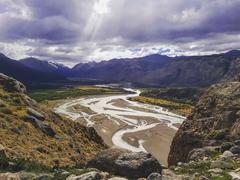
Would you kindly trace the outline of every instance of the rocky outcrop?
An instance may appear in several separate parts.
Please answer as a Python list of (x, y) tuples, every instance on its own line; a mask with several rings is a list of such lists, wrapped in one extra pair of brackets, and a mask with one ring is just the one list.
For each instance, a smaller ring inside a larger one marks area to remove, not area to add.
[(16, 80), (5, 75), (1, 73), (0, 74), (0, 83), (4, 88), (7, 91), (11, 93), (26, 93), (26, 89), (24, 85), (18, 81), (16, 81)]
[(196, 148), (200, 148), (206, 146), (210, 144), (220, 145), (224, 142), (230, 141), (230, 142), (240, 138), (240, 86), (240, 82), (233, 82), (229, 83), (223, 83), (214, 85), (207, 89), (203, 95), (199, 99), (193, 112), (183, 123), (176, 134), (173, 140), (170, 151), (168, 161), (170, 165), (178, 164), (176, 162), (186, 162), (189, 152)]
[(96, 168), (100, 170), (109, 172), (122, 176), (129, 178), (135, 178), (146, 177), (150, 174), (154, 172), (156, 172), (161, 173), (162, 169), (162, 168), (158, 161), (150, 154), (149, 154), (142, 152), (137, 153), (126, 151), (128, 150), (116, 149), (109, 149), (103, 151), (96, 155), (93, 159), (88, 162), (87, 166), (90, 167)]

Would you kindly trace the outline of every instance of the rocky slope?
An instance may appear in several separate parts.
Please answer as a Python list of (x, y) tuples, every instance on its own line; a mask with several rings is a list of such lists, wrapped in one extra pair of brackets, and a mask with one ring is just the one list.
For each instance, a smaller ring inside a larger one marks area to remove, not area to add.
[(196, 148), (202, 148), (208, 146), (217, 146), (222, 147), (222, 151), (227, 150), (234, 146), (233, 142), (238, 139), (240, 139), (240, 82), (232, 82), (228, 83), (224, 83), (218, 84), (212, 86), (202, 95), (197, 103), (195, 108), (192, 114), (185, 120), (176, 134), (173, 140), (168, 160), (170, 165), (175, 165), (179, 162), (187, 162), (191, 160), (191, 155)]
[(106, 148), (101, 138), (96, 133), (94, 129), (85, 127), (76, 122), (62, 118), (49, 110), (40, 106), (26, 95), (26, 90), (24, 85), (17, 81), (2, 74), (0, 74), (0, 135), (1, 139), (0, 141), (2, 153), (3, 151), (8, 159), (26, 159), (31, 161), (35, 161), (49, 167), (58, 166), (81, 166), (83, 165), (98, 152)]

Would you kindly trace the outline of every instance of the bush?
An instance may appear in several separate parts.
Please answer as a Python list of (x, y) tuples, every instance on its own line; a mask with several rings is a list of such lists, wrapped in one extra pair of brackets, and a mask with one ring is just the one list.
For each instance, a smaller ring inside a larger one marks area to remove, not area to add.
[(1, 157), (0, 155), (0, 171), (6, 171), (15, 172), (23, 170), (29, 172), (50, 172), (51, 170), (51, 168), (41, 164), (35, 161), (23, 159), (10, 159), (5, 157)]
[(209, 139), (222, 140), (226, 138), (226, 137), (229, 133), (229, 129), (223, 129), (219, 130), (214, 130), (209, 133), (207, 137)]

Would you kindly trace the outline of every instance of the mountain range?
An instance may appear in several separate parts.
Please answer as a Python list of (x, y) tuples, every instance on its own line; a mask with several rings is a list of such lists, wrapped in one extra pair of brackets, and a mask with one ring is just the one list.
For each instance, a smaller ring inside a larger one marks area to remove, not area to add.
[(2, 54), (0, 56), (0, 72), (13, 77), (27, 84), (33, 82), (53, 82), (62, 81), (68, 79), (89, 79), (102, 80), (110, 82), (130, 82), (138, 86), (169, 87), (205, 87), (218, 82), (237, 79), (240, 73), (240, 50), (233, 50), (225, 53), (201, 56), (184, 56), (172, 57), (156, 54), (138, 58), (114, 59), (107, 61), (83, 63), (78, 64), (72, 68), (69, 68), (63, 65), (40, 60), (33, 58), (28, 58), (17, 61), (9, 58)]
[[(13, 77), (24, 83), (29, 84), (36, 82), (42, 83), (58, 81), (66, 79), (63, 75), (52, 70), (47, 72), (46, 69), (47, 65), (46, 67), (45, 65), (41, 67), (37, 64), (44, 61), (36, 60), (36, 62), (38, 62), (35, 67), (30, 65), (31, 60), (29, 58), (29, 62), (27, 66), (24, 62), (24, 59), (23, 61), (19, 61), (15, 60), (9, 58), (3, 54), (0, 54), (0, 72), (12, 77)], [(47, 62), (43, 62), (47, 64), (49, 63)]]

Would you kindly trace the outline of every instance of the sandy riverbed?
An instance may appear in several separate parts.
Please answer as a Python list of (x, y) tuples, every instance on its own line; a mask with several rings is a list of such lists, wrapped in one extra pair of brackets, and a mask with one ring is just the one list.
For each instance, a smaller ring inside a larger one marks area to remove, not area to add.
[(136, 94), (101, 96), (86, 97), (65, 102), (55, 108), (55, 112), (66, 115), (75, 121), (78, 121), (88, 126), (93, 126), (108, 146), (114, 146), (127, 149), (136, 152), (143, 151), (152, 153), (159, 161), (165, 165), (167, 165), (167, 158), (171, 142), (173, 137), (176, 132), (179, 125), (184, 119), (184, 117), (171, 113), (160, 107), (129, 101), (128, 98), (131, 97), (138, 96), (140, 92), (139, 91), (130, 89), (131, 91), (135, 91)]

